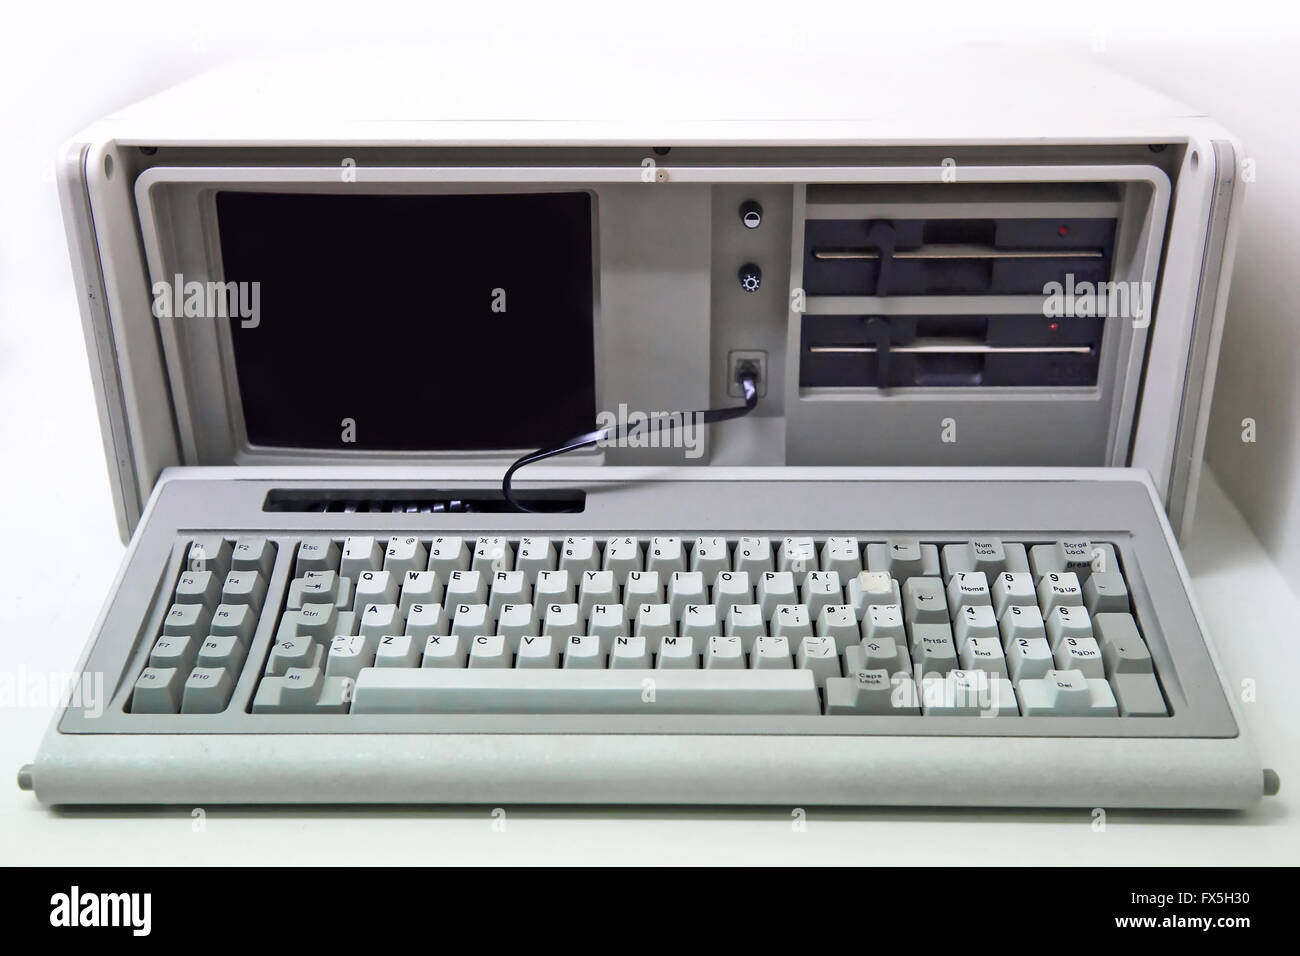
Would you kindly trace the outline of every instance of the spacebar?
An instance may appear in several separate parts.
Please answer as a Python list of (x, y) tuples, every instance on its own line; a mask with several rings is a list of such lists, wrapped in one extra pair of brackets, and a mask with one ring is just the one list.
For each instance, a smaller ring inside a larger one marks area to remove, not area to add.
[(424, 713), (435, 714), (820, 714), (820, 704), (811, 670), (678, 670), (362, 668), (356, 680), (350, 714)]

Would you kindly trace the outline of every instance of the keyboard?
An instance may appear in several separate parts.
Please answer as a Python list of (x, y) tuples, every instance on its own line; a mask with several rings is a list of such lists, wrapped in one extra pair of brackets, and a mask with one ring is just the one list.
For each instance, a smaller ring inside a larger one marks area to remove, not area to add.
[(302, 509), (284, 506), (286, 482), (179, 479), (159, 484), (84, 667), (111, 676), (103, 700), (69, 703), (27, 780), (47, 802), (315, 802), (478, 801), (743, 802), (1244, 806), (1270, 787), (1244, 738), (1187, 594), (1185, 575), (1149, 483), (1133, 471), (1071, 472), (1072, 479), (927, 480), (751, 478), (794, 471), (746, 469), (745, 477), (620, 481), (599, 470), (576, 499), (579, 510), (524, 515), (495, 508), (488, 483), (433, 490), (302, 484)]
[[(988, 536), (950, 543), (897, 537), (866, 543), (854, 535), (802, 536), (559, 536), (364, 535), (269, 538), (229, 535), (190, 539), (161, 630), (130, 698), (130, 712), (204, 714), (225, 712), (246, 666), (257, 676), (251, 713), (606, 713), (757, 714), (1167, 717), (1168, 709), (1112, 543), (1073, 539), (1029, 546)], [(287, 597), (268, 608), (266, 597), (275, 556), (283, 548), (294, 555)], [(249, 649), (264, 611), (275, 617), (270, 651), (249, 663)]]

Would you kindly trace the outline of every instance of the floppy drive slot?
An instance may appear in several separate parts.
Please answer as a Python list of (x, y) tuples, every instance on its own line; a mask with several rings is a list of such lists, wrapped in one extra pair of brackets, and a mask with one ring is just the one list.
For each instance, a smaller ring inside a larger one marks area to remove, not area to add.
[(992, 316), (805, 316), (802, 335), (801, 388), (863, 387), (888, 388), (929, 387), (1034, 387), (1088, 386), (1096, 384), (1103, 322), (1100, 318), (1057, 320), (1034, 315)]
[(1071, 274), (1076, 282), (1103, 282), (1109, 280), (1115, 228), (1115, 219), (1061, 219), (932, 220), (840, 219), (807, 220), (805, 234), (804, 288), (809, 296), (1042, 295), (1049, 282), (1065, 282)]

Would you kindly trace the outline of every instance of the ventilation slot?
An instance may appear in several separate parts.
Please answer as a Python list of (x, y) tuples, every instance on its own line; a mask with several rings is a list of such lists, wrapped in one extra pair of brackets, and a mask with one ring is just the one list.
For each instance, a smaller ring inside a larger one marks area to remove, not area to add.
[[(446, 490), (402, 489), (366, 490), (272, 489), (264, 500), (263, 510), (269, 512), (294, 512), (384, 514), (505, 513), (516, 511), (497, 490), (481, 489)], [(581, 513), (585, 508), (585, 493), (579, 490), (547, 490), (515, 491), (514, 496), (532, 512)]]

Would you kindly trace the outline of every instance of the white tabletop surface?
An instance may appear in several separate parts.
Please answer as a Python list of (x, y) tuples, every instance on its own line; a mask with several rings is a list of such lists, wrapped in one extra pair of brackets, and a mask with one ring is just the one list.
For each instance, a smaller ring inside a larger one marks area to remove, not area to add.
[(0, 862), (55, 864), (443, 863), (1056, 864), (1297, 863), (1300, 859), (1300, 769), (1295, 740), (1300, 718), (1294, 647), (1300, 603), (1212, 478), (1203, 483), (1198, 522), (1185, 550), (1199, 600), (1233, 687), (1255, 680), (1255, 702), (1242, 705), (1263, 761), (1281, 774), (1282, 792), (1251, 811), (1231, 814), (1110, 811), (1104, 832), (1095, 831), (1088, 811), (872, 809), (809, 809), (804, 830), (792, 828), (791, 808), (506, 808), (505, 830), (493, 827), (492, 807), (266, 809), (209, 807), (203, 829), (195, 828), (189, 808), (49, 811), (11, 782), (20, 765), (31, 760), (53, 712), (26, 692), (14, 705), (14, 682), (73, 668), (124, 551), (117, 536), (81, 338), (69, 294), (48, 315), (0, 324), (0, 447), (6, 451), (0, 493), (0, 675), (12, 692), (0, 704)]

